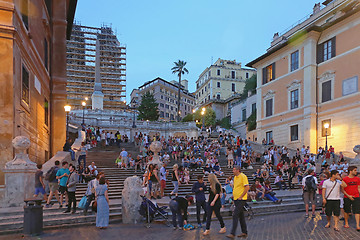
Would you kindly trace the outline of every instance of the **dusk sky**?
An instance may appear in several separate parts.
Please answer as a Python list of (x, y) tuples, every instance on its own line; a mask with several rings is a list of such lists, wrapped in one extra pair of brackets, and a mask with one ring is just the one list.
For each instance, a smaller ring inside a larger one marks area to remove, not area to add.
[(178, 79), (171, 71), (174, 61), (183, 60), (187, 62), (186, 66), (189, 71), (185, 78), (189, 80), (189, 91), (195, 91), (195, 82), (203, 70), (219, 58), (240, 61), (242, 66), (266, 52), (274, 33), (283, 31), (311, 12), (314, 5), (319, 1), (307, 0), (296, 1), (292, 0), (225, 0), (221, 1), (209, 0), (185, 0), (181, 1), (155, 0), (150, 1), (146, 0), (79, 0), (75, 17), (82, 25), (98, 27), (104, 24), (111, 25), (116, 31), (119, 41), (127, 46), (127, 101), (132, 90), (147, 81), (160, 77), (169, 81)]

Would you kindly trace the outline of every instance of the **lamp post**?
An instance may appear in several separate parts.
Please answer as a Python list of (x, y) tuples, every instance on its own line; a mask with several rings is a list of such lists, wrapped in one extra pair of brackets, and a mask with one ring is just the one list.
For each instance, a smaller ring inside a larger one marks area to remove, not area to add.
[(206, 109), (204, 106), (202, 109), (201, 116), (202, 114), (202, 127), (204, 130), (205, 125), (204, 121), (204, 117)]
[(325, 149), (326, 152), (328, 150), (328, 146), (327, 141), (328, 133), (329, 123), (325, 123), (324, 125), (326, 138)]
[(69, 105), (65, 105), (64, 107), (66, 114), (66, 140), (68, 140), (69, 136), (68, 128), (69, 126), (69, 113), (71, 110), (71, 106)]
[(84, 101), (82, 102), (83, 110), (83, 120), (82, 122), (83, 126), (85, 122), (84, 119), (84, 112), (86, 104), (86, 102)]

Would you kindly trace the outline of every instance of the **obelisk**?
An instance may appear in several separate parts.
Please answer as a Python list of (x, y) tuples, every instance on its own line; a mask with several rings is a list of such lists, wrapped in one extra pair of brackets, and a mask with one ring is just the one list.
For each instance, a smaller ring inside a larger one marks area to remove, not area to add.
[(93, 110), (100, 109), (98, 110), (103, 110), (103, 101), (104, 95), (102, 92), (101, 78), (100, 71), (100, 61), (101, 63), (100, 56), (100, 43), (98, 38), (96, 41), (96, 50), (95, 69), (95, 78), (94, 91), (92, 95), (92, 108)]

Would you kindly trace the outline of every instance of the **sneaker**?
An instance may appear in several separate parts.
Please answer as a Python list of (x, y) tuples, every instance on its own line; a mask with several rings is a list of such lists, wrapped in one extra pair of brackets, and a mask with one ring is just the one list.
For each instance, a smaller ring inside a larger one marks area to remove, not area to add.
[(247, 238), (248, 234), (247, 233), (243, 233), (237, 236), (240, 238)]
[(62, 213), (70, 213), (72, 211), (69, 210), (67, 210)]
[(226, 233), (226, 227), (224, 227), (220, 229), (219, 233), (221, 234)]
[(254, 203), (258, 202), (254, 199), (254, 200), (251, 201)]
[(227, 239), (228, 238), (234, 239), (235, 237), (235, 235), (231, 234), (226, 235)]
[(203, 233), (204, 237), (205, 236), (210, 234), (210, 230), (205, 230)]
[(305, 214), (305, 218), (308, 218), (309, 216), (309, 214)]

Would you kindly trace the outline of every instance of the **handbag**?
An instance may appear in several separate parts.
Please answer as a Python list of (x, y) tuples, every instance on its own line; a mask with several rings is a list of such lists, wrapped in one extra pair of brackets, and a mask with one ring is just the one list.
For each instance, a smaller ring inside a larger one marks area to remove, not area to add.
[(83, 209), (84, 209), (87, 201), (87, 196), (83, 196), (78, 205), (78, 208)]

